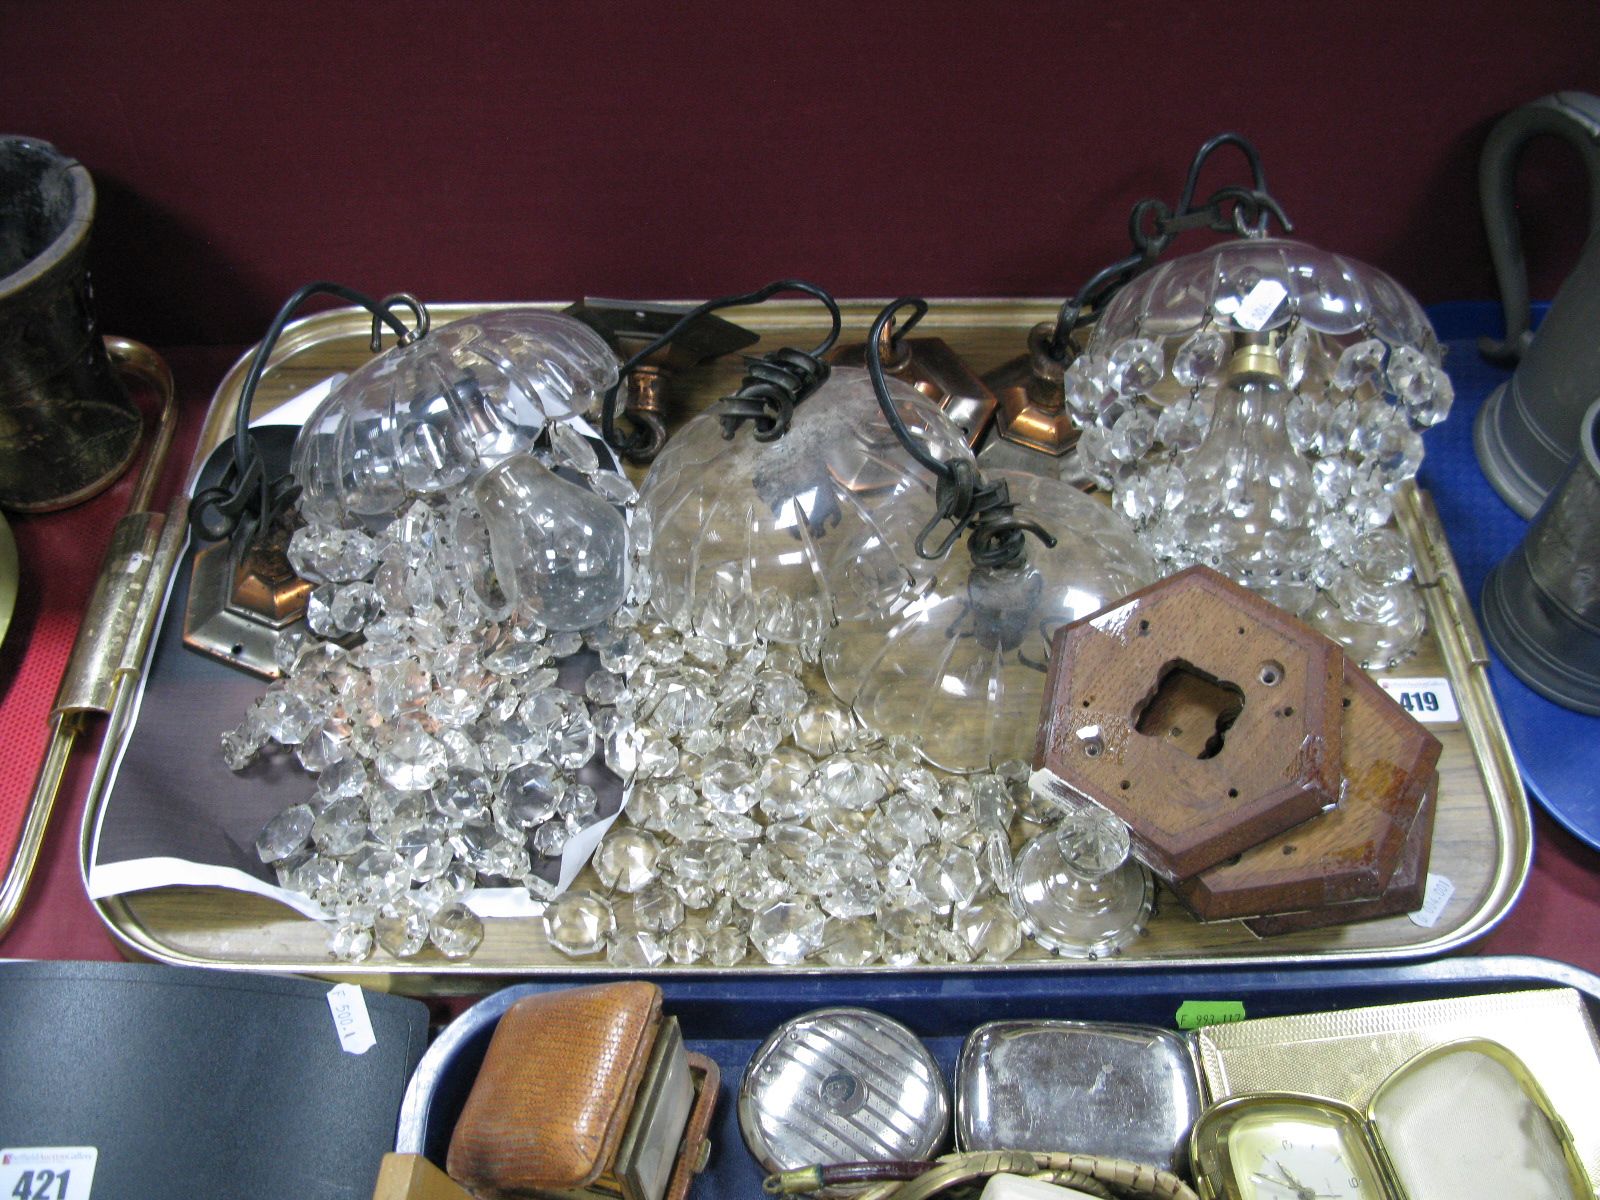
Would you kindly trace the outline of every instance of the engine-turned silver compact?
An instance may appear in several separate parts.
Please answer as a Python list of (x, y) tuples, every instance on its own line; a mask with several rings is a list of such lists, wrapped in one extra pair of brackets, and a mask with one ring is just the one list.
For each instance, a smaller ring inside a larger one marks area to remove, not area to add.
[(1188, 1134), (1202, 1107), (1198, 1070), (1187, 1044), (1173, 1032), (1153, 1026), (1057, 1020), (991, 1022), (971, 1032), (958, 1059), (955, 1087), (957, 1145), (963, 1150), (1001, 1149), (1070, 1152), (1126, 1159), (1181, 1173), (1186, 1169)]
[(872, 1160), (918, 1160), (930, 1157), (948, 1138), (951, 1104), (936, 1060), (907, 1027), (881, 1014), (861, 1008), (826, 1008), (801, 1015), (774, 1030), (749, 1062), (739, 1090), (738, 1111), (742, 1134), (750, 1151), (770, 1173), (813, 1165)]

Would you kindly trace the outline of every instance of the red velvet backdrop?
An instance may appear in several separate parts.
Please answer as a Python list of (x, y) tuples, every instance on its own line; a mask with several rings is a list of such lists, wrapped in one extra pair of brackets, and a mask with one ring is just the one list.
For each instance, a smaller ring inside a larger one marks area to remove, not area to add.
[[(461, 3), (105, 3), (92, 0), (9, 0), (0, 7), (0, 131), (42, 136), (84, 160), (99, 181), (98, 284), (106, 327), (164, 345), (253, 341), (282, 297), (307, 278), (329, 277), (375, 292), (409, 289), (428, 299), (701, 296), (795, 273), (847, 295), (1063, 294), (1126, 247), (1126, 210), (1144, 194), (1173, 200), (1191, 153), (1208, 134), (1236, 128), (1261, 146), (1270, 184), (1308, 239), (1385, 267), (1427, 302), (1494, 294), (1476, 206), (1475, 161), (1487, 126), (1504, 110), (1560, 88), (1600, 91), (1600, 6), (1589, 0), (1284, 3), (751, 4)], [(1524, 194), (1537, 295), (1549, 295), (1576, 253), (1586, 209), (1572, 156), (1551, 145), (1531, 154)]]

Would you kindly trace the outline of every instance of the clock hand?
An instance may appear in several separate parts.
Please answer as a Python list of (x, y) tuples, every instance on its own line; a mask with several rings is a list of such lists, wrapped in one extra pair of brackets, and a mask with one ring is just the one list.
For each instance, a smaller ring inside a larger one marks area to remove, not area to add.
[(1274, 1164), (1283, 1175), (1291, 1188), (1296, 1192), (1296, 1200), (1315, 1200), (1317, 1193), (1311, 1188), (1302, 1183), (1282, 1165), (1281, 1160), (1272, 1160)]
[(1252, 1177), (1262, 1181), (1275, 1185), (1288, 1188), (1298, 1192), (1299, 1188), (1287, 1179), (1282, 1179), (1264, 1174), (1260, 1172), (1253, 1172)]

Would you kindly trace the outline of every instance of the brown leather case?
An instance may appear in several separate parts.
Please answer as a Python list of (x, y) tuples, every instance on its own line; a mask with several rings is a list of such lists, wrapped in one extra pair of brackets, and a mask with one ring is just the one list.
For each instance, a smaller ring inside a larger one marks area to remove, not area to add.
[(661, 1021), (661, 991), (654, 983), (625, 982), (557, 991), (527, 997), (513, 1005), (499, 1021), (476, 1080), (451, 1139), (447, 1162), (449, 1175), (483, 1197), (513, 1196), (586, 1187), (611, 1166)]
[(710, 1129), (720, 1089), (720, 1071), (714, 1060), (695, 1052), (689, 1052), (687, 1056), (696, 1087), (696, 1096), (685, 1130), (676, 1162), (664, 1200), (685, 1200), (694, 1179), (706, 1166), (711, 1152)]

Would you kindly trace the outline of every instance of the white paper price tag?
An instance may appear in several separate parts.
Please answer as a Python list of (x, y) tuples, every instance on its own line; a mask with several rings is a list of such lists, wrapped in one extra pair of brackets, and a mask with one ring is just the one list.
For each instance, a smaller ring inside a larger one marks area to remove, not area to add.
[(1243, 299), (1234, 315), (1234, 320), (1241, 328), (1257, 332), (1263, 329), (1276, 313), (1288, 293), (1284, 284), (1277, 279), (1267, 278), (1259, 281)]
[(329, 992), (327, 998), (342, 1049), (349, 1054), (362, 1055), (375, 1044), (376, 1039), (361, 988), (349, 983), (335, 986)]
[(1424, 928), (1430, 928), (1437, 924), (1454, 892), (1454, 887), (1450, 879), (1442, 875), (1428, 873), (1422, 907), (1408, 916), (1414, 924)]
[(1449, 680), (1441, 677), (1403, 677), (1399, 678), (1380, 678), (1378, 684), (1411, 715), (1421, 723), (1453, 723), (1461, 719)]
[(0, 1200), (89, 1200), (98, 1152), (93, 1147), (25, 1147), (0, 1149)]

